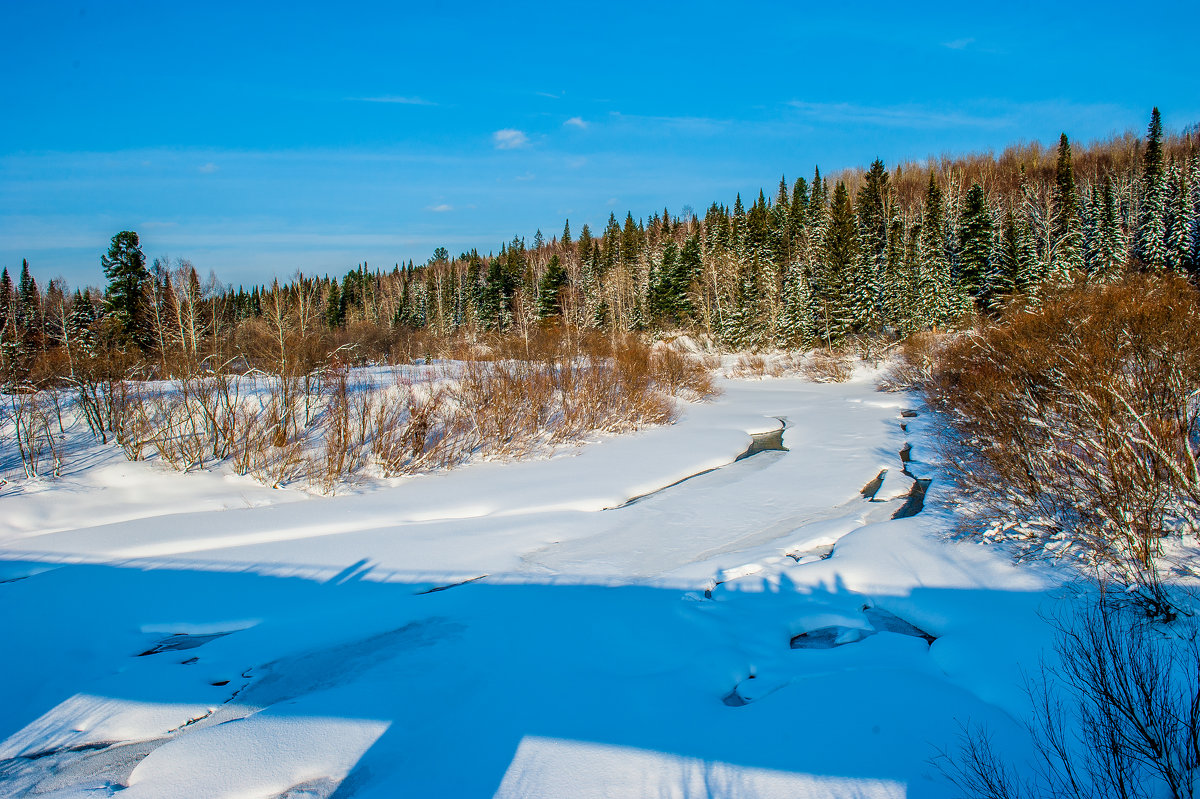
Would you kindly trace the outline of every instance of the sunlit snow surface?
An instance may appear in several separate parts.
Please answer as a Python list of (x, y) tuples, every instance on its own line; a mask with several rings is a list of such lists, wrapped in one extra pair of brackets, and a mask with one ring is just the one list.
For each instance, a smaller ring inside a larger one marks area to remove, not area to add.
[[(885, 797), (954, 795), (929, 758), (954, 744), (961, 722), (989, 722), (1003, 743), (1020, 739), (1022, 669), (1034, 668), (1050, 632), (1040, 616), (1059, 596), (1053, 578), (982, 545), (948, 542), (936, 468), (928, 464), (927, 417), (900, 418), (914, 398), (875, 392), (866, 372), (847, 385), (819, 385), (796, 380), (724, 381), (717, 401), (689, 406), (678, 424), (564, 450), (548, 460), (473, 465), (447, 473), (374, 484), (332, 499), (270, 489), (220, 474), (181, 475), (97, 449), (84, 470), (0, 498), (0, 796), (125, 797)], [(908, 440), (913, 446), (912, 474), (935, 479), (924, 512), (893, 522), (912, 484), (896, 454)], [(764, 452), (734, 463), (754, 433), (779, 427), (788, 452)], [(873, 502), (859, 493), (885, 467), (887, 475)]]

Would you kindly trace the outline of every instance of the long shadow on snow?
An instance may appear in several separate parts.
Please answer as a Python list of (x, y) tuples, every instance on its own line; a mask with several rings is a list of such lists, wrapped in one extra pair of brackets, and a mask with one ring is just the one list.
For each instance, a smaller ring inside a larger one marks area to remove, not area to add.
[[(97, 740), (82, 732), (51, 736), (54, 708), (82, 697), (215, 709), (160, 735), (164, 742), (259, 712), (275, 717), (383, 721), (388, 729), (359, 758), (340, 788), (330, 781), (304, 786), (308, 796), (432, 795), (491, 796), (506, 777), (523, 742), (579, 742), (686, 758), (700, 771), (725, 763), (740, 768), (908, 783), (910, 795), (940, 791), (927, 763), (932, 747), (953, 741), (959, 719), (997, 718), (998, 711), (945, 677), (925, 642), (885, 630), (828, 651), (792, 651), (790, 638), (824, 626), (830, 612), (854, 615), (865, 597), (836, 585), (827, 590), (723, 592), (724, 602), (703, 602), (696, 592), (644, 587), (469, 583), (450, 591), (428, 593), (429, 583), (313, 580), (174, 569), (77, 565), (58, 568), (0, 588), (6, 624), (5, 656), (0, 663), (0, 760), (0, 786), (12, 787), (42, 761), (69, 774), (103, 778), (104, 753), (122, 744), (128, 754), (111, 775), (117, 785), (156, 744)], [(919, 589), (904, 597), (869, 596), (871, 603), (936, 636), (955, 636), (952, 620), (973, 607), (983, 619), (1032, 617), (1040, 595), (990, 591)], [(779, 680), (779, 688), (735, 709), (721, 702), (734, 685), (752, 678)], [(155, 647), (181, 633), (210, 637), (192, 648)]]

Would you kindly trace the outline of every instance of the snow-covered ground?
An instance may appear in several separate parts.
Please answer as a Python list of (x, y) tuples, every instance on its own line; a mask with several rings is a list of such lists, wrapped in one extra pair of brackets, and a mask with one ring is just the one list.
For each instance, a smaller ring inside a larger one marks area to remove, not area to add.
[[(676, 425), (596, 442), (540, 461), (480, 464), (320, 498), (219, 474), (177, 474), (97, 448), (83, 470), (0, 498), (0, 797), (360, 797), (883, 797), (952, 795), (953, 790), (929, 760), (953, 744), (963, 722), (986, 722), (1002, 743), (1020, 741), (1022, 668), (1034, 666), (1051, 633), (1040, 615), (1061, 599), (1060, 579), (981, 545), (948, 541), (937, 472), (920, 457), (929, 449), (924, 417), (901, 418), (912, 397), (874, 392), (871, 373), (847, 383), (819, 385), (798, 380), (722, 381), (722, 397), (689, 407)], [(897, 454), (906, 441), (914, 445), (913, 474), (934, 479), (924, 511), (893, 521), (912, 485)], [(787, 452), (767, 451), (733, 462), (758, 433), (781, 427)], [(887, 472), (873, 502), (859, 492), (885, 468)]]

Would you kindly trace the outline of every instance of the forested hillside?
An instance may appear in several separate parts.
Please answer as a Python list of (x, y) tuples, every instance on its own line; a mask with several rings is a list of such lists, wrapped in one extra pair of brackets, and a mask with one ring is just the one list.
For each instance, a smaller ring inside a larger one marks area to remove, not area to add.
[(55, 279), (42, 290), (27, 263), (16, 276), (0, 276), (0, 366), (11, 381), (69, 372), (80, 355), (118, 351), (168, 370), (212, 356), (286, 360), (299, 350), (327, 353), (339, 347), (359, 358), (407, 357), (448, 340), (475, 340), (488, 333), (557, 322), (584, 329), (698, 332), (734, 349), (836, 347), (849, 337), (953, 327), (973, 313), (993, 313), (1015, 295), (1035, 296), (1047, 282), (1105, 282), (1127, 271), (1200, 273), (1200, 143), (1195, 126), (1167, 136), (1156, 108), (1144, 138), (1130, 134), (1077, 149), (1064, 133), (1055, 149), (1035, 144), (1014, 145), (1002, 153), (937, 159), (890, 168), (877, 159), (869, 168), (781, 181), (775, 190), (712, 205), (702, 214), (663, 211), (643, 219), (610, 217), (602, 231), (566, 223), (556, 236), (515, 237), (495, 254), (463, 253), (454, 258), (441, 247), (426, 264), (397, 265), (385, 272), (362, 264), (338, 278), (299, 275), (267, 286), (225, 286), (214, 275), (204, 282), (187, 259), (146, 261), (135, 232), (120, 232), (103, 260), (107, 289), (72, 290)]

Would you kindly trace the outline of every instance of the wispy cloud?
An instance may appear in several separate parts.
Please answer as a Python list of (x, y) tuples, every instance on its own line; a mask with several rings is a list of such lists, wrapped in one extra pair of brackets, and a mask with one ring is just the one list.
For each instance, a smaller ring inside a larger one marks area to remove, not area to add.
[(197, 167), (197, 171), (203, 174), (211, 174), (216, 172), (220, 169), (214, 162), (209, 162)]
[(535, 179), (536, 175), (531, 172), (527, 172), (522, 175), (516, 177), (515, 180), (520, 182), (531, 181)]
[(954, 50), (963, 50), (975, 42), (975, 38), (961, 38), (948, 42), (944, 42), (942, 46)]
[(955, 126), (997, 127), (1008, 125), (1012, 120), (1008, 113), (966, 113), (931, 106), (915, 105), (877, 106), (848, 103), (820, 103), (794, 100), (786, 104), (810, 120), (831, 123), (846, 123), (872, 125), (884, 127), (921, 128)]
[(450, 204), (443, 203), (431, 206), (426, 209), (436, 213), (443, 213), (453, 211), (454, 207)]
[(566, 92), (560, 93), (553, 93), (542, 91), (536, 91), (535, 94), (542, 97), (553, 99), (562, 99)]
[(618, 111), (611, 111), (608, 116), (614, 122), (637, 126), (649, 132), (653, 128), (666, 128), (680, 132), (696, 134), (710, 134), (726, 130), (730, 126), (730, 121), (706, 117), (641, 115), (625, 114)]
[(438, 104), (420, 97), (410, 96), (386, 95), (382, 96), (348, 98), (352, 101), (373, 103), (394, 104), (425, 106), (433, 106)]
[(492, 135), (493, 142), (496, 149), (505, 150), (523, 148), (529, 144), (529, 138), (523, 131), (509, 128), (495, 131)]
[(588, 127), (588, 123), (579, 116), (575, 116), (564, 121), (563, 126), (576, 127), (580, 129), (585, 129)]

